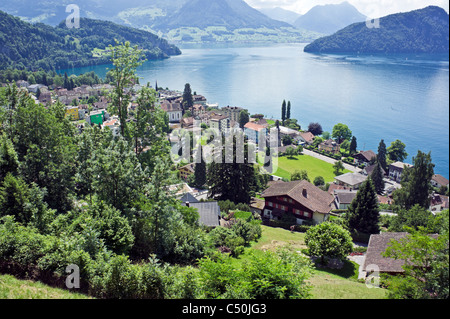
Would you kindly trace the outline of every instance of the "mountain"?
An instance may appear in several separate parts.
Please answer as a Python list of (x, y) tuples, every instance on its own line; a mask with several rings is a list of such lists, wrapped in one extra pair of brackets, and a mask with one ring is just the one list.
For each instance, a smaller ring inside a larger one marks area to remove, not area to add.
[(287, 23), (271, 19), (257, 10), (251, 7), (242, 0), (191, 0), (185, 4), (182, 8), (168, 19), (159, 24), (155, 25), (154, 28), (160, 30), (174, 29), (184, 27), (195, 27), (199, 28), (216, 27), (225, 27), (229, 30), (244, 28), (258, 28), (263, 27), (270, 28), (291, 27)]
[(295, 27), (317, 32), (324, 34), (331, 34), (355, 22), (362, 22), (366, 20), (366, 16), (362, 14), (353, 6), (349, 2), (344, 2), (340, 4), (319, 5), (314, 7), (305, 14), (297, 19), (293, 24)]
[(69, 14), (65, 12), (67, 5), (75, 2), (79, 7), (81, 17), (99, 20), (105, 20), (151, 32), (174, 43), (215, 41), (220, 42), (309, 42), (323, 35), (318, 33), (295, 28), (289, 24), (272, 19), (251, 7), (242, 0), (129, 0), (30, 0), (16, 0), (14, 1), (0, 1), (0, 9), (33, 23), (40, 22), (55, 26), (66, 19)]
[(0, 69), (10, 67), (53, 70), (58, 69), (108, 63), (109, 61), (107, 50), (108, 46), (114, 44), (116, 39), (121, 42), (129, 41), (133, 45), (139, 46), (144, 52), (147, 59), (159, 59), (182, 53), (177, 47), (149, 32), (115, 24), (111, 22), (81, 18), (79, 28), (68, 29), (63, 21), (60, 25), (54, 27), (40, 23), (31, 24), (0, 10), (0, 58)]
[(285, 22), (291, 24), (293, 26), (294, 22), (302, 15), (295, 12), (278, 7), (274, 7), (276, 8), (263, 8), (258, 10), (261, 12), (272, 19)]
[(430, 6), (423, 9), (413, 11), (405, 13), (399, 13), (380, 18), (379, 23), (379, 28), (368, 28), (366, 23), (357, 23), (349, 26), (328, 37), (321, 38), (306, 46), (304, 52), (329, 53), (449, 53), (449, 14), (443, 9), (436, 6)]

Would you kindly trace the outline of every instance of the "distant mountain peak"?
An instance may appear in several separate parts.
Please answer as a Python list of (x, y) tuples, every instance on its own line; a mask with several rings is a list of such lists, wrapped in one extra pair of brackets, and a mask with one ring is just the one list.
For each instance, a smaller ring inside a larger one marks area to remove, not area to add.
[(297, 19), (294, 23), (294, 27), (326, 34), (331, 34), (355, 22), (361, 22), (366, 20), (366, 16), (361, 13), (352, 5), (346, 1), (339, 4), (334, 4), (318, 5), (314, 7), (305, 14)]

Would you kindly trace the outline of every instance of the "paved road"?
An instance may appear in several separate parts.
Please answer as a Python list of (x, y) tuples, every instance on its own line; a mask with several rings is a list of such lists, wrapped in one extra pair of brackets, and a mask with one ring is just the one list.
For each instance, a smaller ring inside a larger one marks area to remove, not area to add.
[[(306, 155), (311, 156), (329, 163), (334, 164), (338, 161), (327, 156), (322, 155), (306, 149), (304, 149), (303, 152)], [(342, 162), (345, 168), (346, 169), (353, 172), (359, 172), (362, 170), (358, 168), (348, 164)]]

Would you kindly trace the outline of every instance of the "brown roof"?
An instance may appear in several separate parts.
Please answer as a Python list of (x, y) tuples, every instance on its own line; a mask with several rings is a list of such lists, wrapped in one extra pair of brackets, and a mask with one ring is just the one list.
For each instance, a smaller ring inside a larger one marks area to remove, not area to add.
[(261, 197), (288, 196), (290, 197), (300, 204), (314, 212), (325, 214), (329, 213), (331, 210), (331, 205), (334, 201), (334, 197), (326, 192), (323, 191), (309, 182), (302, 180), (303, 181), (283, 182), (275, 183), (262, 193)]
[(441, 185), (445, 186), (449, 184), (449, 180), (442, 176), (443, 175), (435, 174), (437, 175), (433, 175), (432, 180), (433, 180), (439, 184), (440, 185)]
[(308, 141), (308, 143), (313, 141), (315, 137), (311, 132), (301, 132), (300, 135), (307, 143)]
[(161, 108), (166, 112), (182, 111), (182, 107), (180, 103), (170, 103), (165, 102), (161, 103)]
[(362, 151), (358, 154), (354, 155), (355, 158), (360, 158), (364, 159), (368, 162), (370, 162), (374, 157), (375, 159), (376, 155), (373, 151), (369, 150), (367, 151)]
[[(377, 265), (380, 272), (396, 273), (400, 273), (404, 272), (402, 267), (404, 264), (404, 260), (399, 260), (391, 258), (383, 257), (382, 255), (388, 247), (389, 243), (393, 240), (397, 241), (406, 237), (409, 234), (405, 232), (386, 232), (381, 234), (371, 235), (368, 246), (367, 252), (365, 258), (363, 268), (364, 272), (371, 265)], [(434, 238), (437, 238), (437, 235), (429, 235)]]

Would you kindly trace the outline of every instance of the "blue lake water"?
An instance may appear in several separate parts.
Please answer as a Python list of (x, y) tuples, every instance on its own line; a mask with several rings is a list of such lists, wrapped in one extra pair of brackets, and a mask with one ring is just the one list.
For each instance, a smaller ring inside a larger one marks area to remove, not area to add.
[[(138, 69), (138, 75), (142, 77), (141, 83), (150, 82), (153, 87), (157, 80), (158, 86), (183, 91), (185, 83), (190, 83), (192, 90), (206, 97), (210, 103), (217, 103), (221, 106), (237, 106), (249, 109), (250, 113), (261, 113), (270, 118), (280, 118), (283, 99), (292, 103), (291, 117), (297, 119), (305, 130), (310, 122), (319, 122), (325, 131), (331, 132), (336, 123), (346, 123), (357, 138), (358, 149), (372, 150), (376, 153), (381, 138), (389, 146), (392, 141), (399, 139), (406, 144), (406, 149), (409, 154), (406, 162), (410, 163), (419, 150), (431, 153), (435, 168), (435, 172), (449, 178), (449, 60), (448, 55), (441, 56), (417, 55), (360, 56), (316, 55), (302, 52), (305, 44), (282, 44), (265, 46), (182, 47), (183, 55), (160, 61), (148, 61)], [(93, 70), (101, 76), (105, 76), (107, 66), (72, 69), (70, 73), (78, 74)]]

